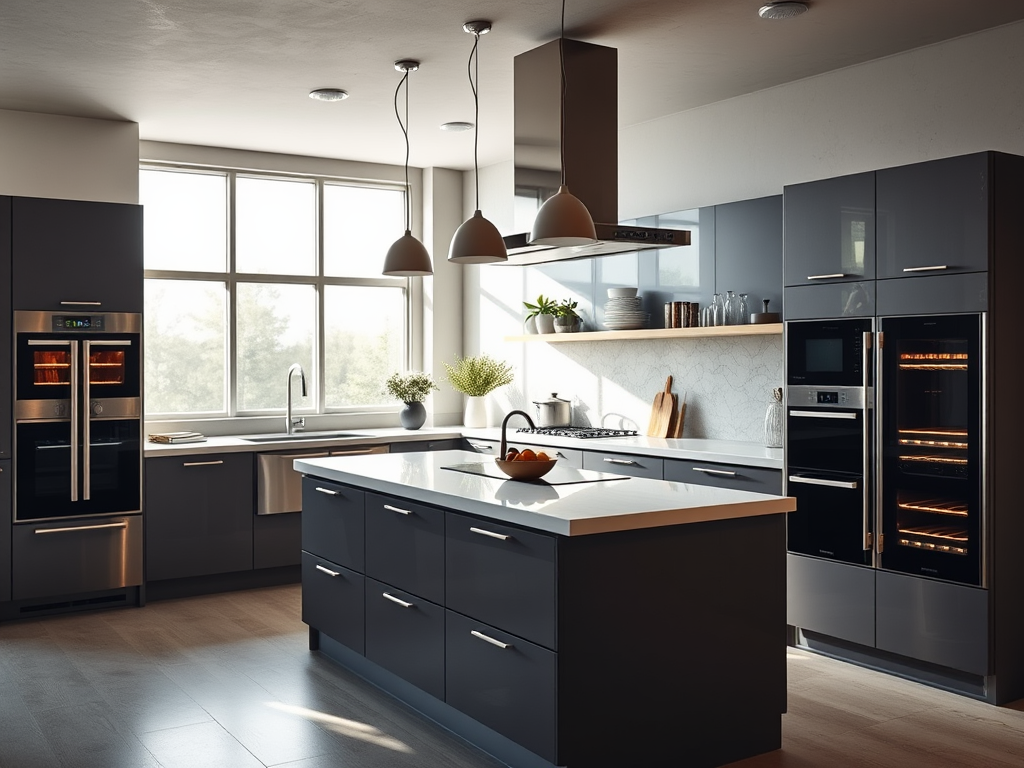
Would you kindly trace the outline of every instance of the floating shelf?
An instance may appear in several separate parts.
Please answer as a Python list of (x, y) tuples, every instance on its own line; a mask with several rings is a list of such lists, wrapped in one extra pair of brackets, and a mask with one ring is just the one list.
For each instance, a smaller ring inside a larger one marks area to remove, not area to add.
[(781, 335), (783, 331), (783, 323), (759, 324), (687, 328), (671, 328), (586, 332), (519, 335), (505, 337), (505, 341), (559, 343), (636, 340), (678, 339), (735, 336)]

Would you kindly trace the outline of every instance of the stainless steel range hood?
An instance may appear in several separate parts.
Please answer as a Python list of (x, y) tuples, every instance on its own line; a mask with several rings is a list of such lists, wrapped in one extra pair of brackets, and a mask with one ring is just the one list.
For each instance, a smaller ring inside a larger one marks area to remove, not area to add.
[(566, 247), (528, 245), (529, 232), (504, 237), (510, 264), (524, 265), (691, 244), (689, 231), (618, 225), (617, 99), (617, 49), (568, 39), (555, 40), (518, 56), (514, 59), (515, 161), (515, 190), (517, 210), (541, 203), (556, 191), (561, 179), (560, 136), (561, 85), (559, 43), (564, 44), (565, 78), (565, 175), (570, 191), (586, 205), (595, 222), (599, 242), (591, 245)]

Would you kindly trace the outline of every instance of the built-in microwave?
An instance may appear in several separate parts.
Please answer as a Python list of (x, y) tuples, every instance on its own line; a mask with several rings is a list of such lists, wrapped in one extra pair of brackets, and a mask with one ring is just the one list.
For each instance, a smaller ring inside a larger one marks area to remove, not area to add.
[(786, 360), (787, 380), (788, 386), (841, 387), (871, 387), (872, 378), (870, 350), (865, 349), (865, 335), (873, 331), (873, 319), (869, 318), (798, 321), (786, 323)]

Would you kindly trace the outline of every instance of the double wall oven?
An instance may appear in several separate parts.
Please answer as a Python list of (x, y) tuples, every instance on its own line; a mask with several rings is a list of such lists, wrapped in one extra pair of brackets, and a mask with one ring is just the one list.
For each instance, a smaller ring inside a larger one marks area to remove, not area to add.
[(142, 584), (141, 449), (141, 315), (125, 313), (72, 313), (19, 311), (14, 314), (15, 348), (14, 401), (14, 596), (16, 600), (125, 588)]
[(983, 315), (977, 314), (937, 316), (880, 317), (859, 319), (792, 321), (787, 324), (787, 377), (786, 492), (798, 499), (798, 511), (789, 515), (789, 548), (791, 552), (970, 585), (983, 585), (983, 539), (985, 519), (983, 504)]

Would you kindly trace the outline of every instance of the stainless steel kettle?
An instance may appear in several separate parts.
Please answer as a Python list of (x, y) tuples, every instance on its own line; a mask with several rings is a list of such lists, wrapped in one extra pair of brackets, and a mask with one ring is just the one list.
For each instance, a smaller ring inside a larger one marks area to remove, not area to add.
[(550, 399), (542, 401), (534, 401), (537, 415), (537, 427), (550, 427), (569, 426), (571, 422), (571, 401), (558, 398), (556, 393), (552, 393)]

